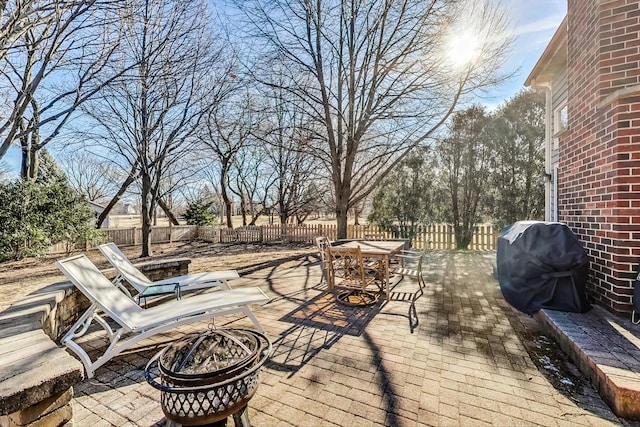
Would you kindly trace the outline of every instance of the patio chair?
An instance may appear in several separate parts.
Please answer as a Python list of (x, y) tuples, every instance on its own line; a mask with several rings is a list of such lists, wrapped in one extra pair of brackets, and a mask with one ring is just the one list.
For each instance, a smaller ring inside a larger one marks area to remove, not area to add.
[[(240, 313), (246, 315), (260, 332), (264, 332), (261, 325), (250, 309), (249, 304), (268, 302), (269, 298), (257, 287), (223, 290), (179, 300), (174, 300), (146, 309), (141, 307), (123, 293), (107, 279), (85, 255), (77, 255), (54, 263), (65, 275), (91, 302), (91, 306), (87, 310), (62, 338), (62, 343), (79, 357), (86, 369), (88, 378), (93, 377), (95, 370), (122, 352), (132, 347), (144, 339), (180, 326), (225, 315)], [(89, 356), (75, 340), (86, 333), (93, 320), (105, 329), (111, 343), (103, 354), (93, 362)], [(112, 328), (107, 321), (106, 316), (116, 323), (118, 327)]]
[(210, 272), (198, 273), (174, 277), (154, 282), (150, 280), (137, 268), (127, 258), (114, 243), (106, 243), (97, 247), (119, 274), (112, 282), (130, 296), (128, 289), (122, 285), (122, 280), (128, 283), (139, 293), (133, 297), (139, 302), (143, 298), (153, 297), (170, 293), (174, 293), (178, 300), (183, 292), (213, 287), (219, 287), (223, 289), (228, 289), (227, 280), (238, 278), (240, 274), (235, 270), (229, 270)]
[(385, 233), (367, 233), (369, 234), (364, 234), (363, 238), (366, 240), (384, 240), (387, 238), (386, 237)]
[(328, 269), (327, 262), (328, 255), (327, 252), (327, 248), (331, 246), (331, 243), (327, 237), (316, 237), (315, 241), (317, 246), (320, 258), (322, 275), (320, 283), (328, 283), (328, 277), (327, 273)]
[(364, 265), (363, 256), (359, 247), (353, 248), (347, 248), (336, 246), (330, 246), (327, 251), (328, 255), (328, 285), (329, 289), (344, 289), (366, 291), (370, 285), (376, 284), (376, 275)]
[(395, 256), (401, 261), (396, 267), (391, 270), (393, 274), (398, 274), (404, 277), (410, 277), (416, 279), (419, 287), (416, 297), (423, 294), (423, 290), (425, 286), (425, 283), (423, 275), (423, 263), (426, 253), (426, 248), (424, 251), (404, 250)]
[[(376, 233), (372, 233), (364, 234), (364, 239), (372, 241), (380, 240), (396, 240), (398, 239), (389, 238), (386, 233), (382, 232), (378, 232)], [(376, 270), (380, 276), (384, 274), (384, 267), (381, 263), (382, 261), (378, 259), (378, 260), (373, 259), (374, 263), (370, 263), (370, 267)], [(394, 255), (391, 256), (389, 261), (391, 265), (395, 265), (400, 263), (403, 261), (399, 259)], [(407, 245), (410, 246), (410, 243)]]

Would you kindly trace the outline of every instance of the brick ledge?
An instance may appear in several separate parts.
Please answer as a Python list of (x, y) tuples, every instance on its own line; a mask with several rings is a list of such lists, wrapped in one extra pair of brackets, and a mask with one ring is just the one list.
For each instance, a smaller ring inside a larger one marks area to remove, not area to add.
[(589, 312), (582, 314), (556, 311), (543, 309), (534, 314), (534, 318), (549, 331), (560, 345), (563, 351), (568, 354), (583, 374), (590, 380), (594, 387), (618, 416), (630, 419), (640, 419), (640, 327), (627, 320), (614, 315), (595, 305)]

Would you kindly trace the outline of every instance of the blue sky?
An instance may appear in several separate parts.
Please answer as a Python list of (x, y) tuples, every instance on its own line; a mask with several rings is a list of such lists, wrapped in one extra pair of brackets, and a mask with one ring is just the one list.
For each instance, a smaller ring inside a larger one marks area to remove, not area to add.
[[(511, 25), (514, 31), (515, 40), (512, 52), (505, 65), (504, 72), (510, 72), (519, 68), (518, 74), (508, 82), (491, 91), (476, 101), (485, 105), (491, 110), (515, 94), (523, 87), (523, 83), (566, 14), (566, 0), (502, 0), (502, 4), (507, 8)], [(11, 148), (5, 157), (1, 161), (9, 165), (10, 170), (18, 171), (20, 162), (19, 149)]]
[(502, 2), (508, 10), (510, 22), (514, 32), (515, 40), (512, 52), (504, 68), (505, 73), (519, 68), (518, 74), (509, 82), (489, 92), (489, 96), (477, 101), (493, 108), (512, 96), (523, 87), (524, 82), (566, 14), (567, 0), (503, 0)]

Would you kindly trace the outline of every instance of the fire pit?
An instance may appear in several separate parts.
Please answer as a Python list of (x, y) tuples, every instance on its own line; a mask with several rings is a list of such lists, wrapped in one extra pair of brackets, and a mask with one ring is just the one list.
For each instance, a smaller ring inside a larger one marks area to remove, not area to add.
[(344, 305), (355, 307), (363, 307), (372, 305), (378, 302), (378, 295), (372, 292), (359, 290), (350, 290), (339, 293), (336, 297), (336, 300), (340, 303)]
[[(241, 411), (253, 396), (259, 383), (259, 370), (271, 354), (271, 342), (266, 336), (256, 331), (247, 329), (219, 329), (200, 334), (189, 334), (169, 345), (154, 356), (148, 363), (145, 369), (145, 376), (148, 383), (161, 391), (161, 407), (167, 419), (185, 426), (201, 425), (217, 422)], [(157, 378), (153, 371), (160, 376), (160, 382)]]

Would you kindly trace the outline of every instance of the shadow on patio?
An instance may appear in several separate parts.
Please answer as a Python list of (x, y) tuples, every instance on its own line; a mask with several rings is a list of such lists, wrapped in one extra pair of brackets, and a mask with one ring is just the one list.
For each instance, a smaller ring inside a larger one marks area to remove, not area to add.
[[(570, 422), (574, 425), (611, 424), (621, 423), (587, 383), (570, 390), (554, 387), (528, 353), (527, 342), (531, 337), (532, 319), (515, 312), (503, 299), (492, 273), (495, 256), (494, 252), (432, 252), (426, 265), (426, 291), (415, 303), (415, 314), (411, 314), (410, 293), (415, 291), (409, 283), (402, 281), (393, 289), (392, 300), (369, 307), (359, 308), (339, 305), (320, 283), (319, 263), (310, 247), (307, 252), (266, 261), (250, 263), (239, 269), (243, 277), (231, 286), (259, 286), (272, 297), (270, 302), (254, 310), (274, 345), (274, 355), (263, 370), (262, 383), (249, 405), (251, 420), (256, 425), (321, 425), (325, 426), (364, 425), (378, 426), (527, 424), (554, 425), (560, 422)], [(82, 425), (102, 408), (140, 426), (163, 422), (157, 395), (143, 380), (141, 373), (147, 360), (169, 336), (110, 362), (92, 381), (81, 384), (76, 401), (81, 408), (77, 422)], [(247, 326), (247, 319), (230, 317), (216, 320), (216, 326)], [(149, 417), (134, 420), (129, 414), (141, 405), (148, 408)], [(183, 329), (177, 335), (192, 331)]]

